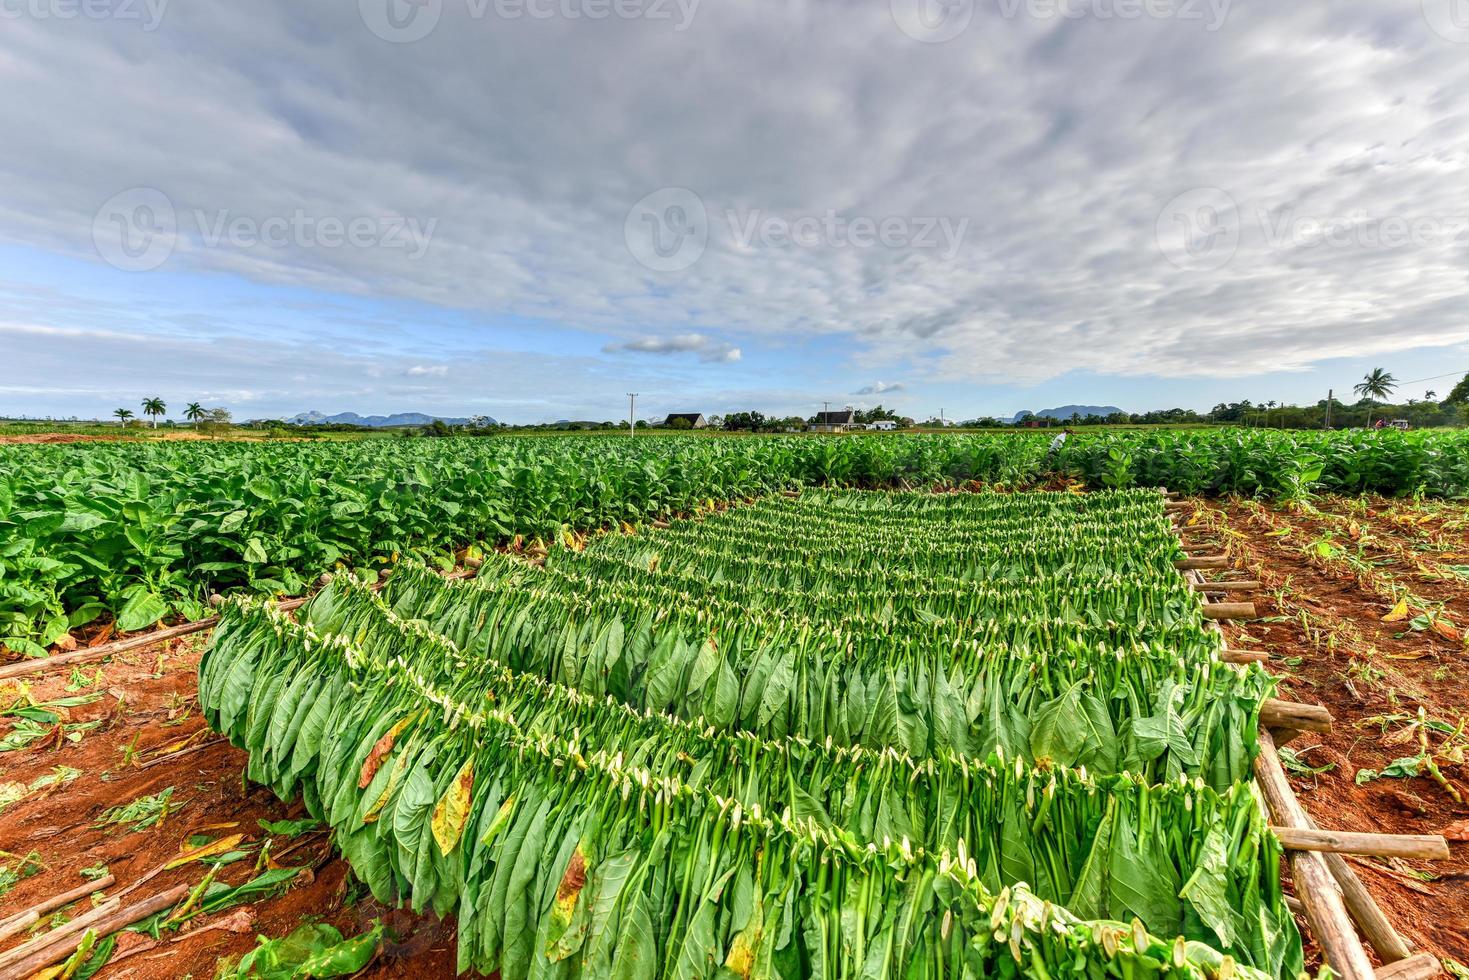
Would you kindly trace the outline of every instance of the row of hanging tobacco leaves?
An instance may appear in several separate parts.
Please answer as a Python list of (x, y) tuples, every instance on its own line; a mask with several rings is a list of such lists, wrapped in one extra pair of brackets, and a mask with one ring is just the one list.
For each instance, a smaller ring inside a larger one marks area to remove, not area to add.
[(636, 536), (609, 535), (582, 552), (554, 551), (542, 567), (500, 558), (467, 584), (401, 565), (380, 597), (343, 577), (292, 620), (263, 605), (231, 604), (200, 670), (200, 700), (213, 724), (250, 753), (249, 775), (287, 798), (300, 794), (378, 897), (457, 914), (461, 967), (505, 976), (742, 977), (1228, 976), (1292, 976), (1301, 970), (1301, 944), (1278, 888), (1279, 853), (1246, 778), (1266, 675), (1217, 664), (1194, 599), (1170, 565), (1177, 552), (1155, 494), (955, 496), (807, 493)]

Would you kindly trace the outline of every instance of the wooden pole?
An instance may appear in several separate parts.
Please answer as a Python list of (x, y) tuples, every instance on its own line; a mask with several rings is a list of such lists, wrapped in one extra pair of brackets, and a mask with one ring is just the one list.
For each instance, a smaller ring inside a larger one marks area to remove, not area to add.
[(27, 929), (43, 915), (113, 885), (116, 881), (110, 873), (101, 878), (48, 898), (30, 908), (14, 914), (0, 921), (0, 942), (16, 934)]
[[(16, 964), (24, 964), (35, 956), (44, 954), (46, 950), (64, 945), (69, 937), (77, 936), (118, 910), (122, 903), (114, 898), (93, 909), (0, 955), (0, 979), (15, 976), (24, 977), (34, 970), (18, 970)], [(49, 960), (40, 965), (46, 965), (56, 960)]]
[[(119, 910), (105, 906), (93, 911), (102, 915), (82, 917), (46, 936), (37, 938), (46, 942), (29, 950), (21, 959), (8, 959), (0, 969), (0, 980), (19, 980), (71, 956), (82, 942), (86, 931), (91, 931), (102, 938), (175, 904), (190, 892), (192, 885), (185, 883)], [(72, 926), (78, 927), (64, 937), (56, 934)], [(11, 952), (18, 953), (32, 945), (28, 944)], [(90, 921), (80, 924), (84, 918)]]
[(1202, 606), (1204, 618), (1214, 620), (1251, 620), (1256, 618), (1257, 614), (1255, 606), (1252, 602), (1227, 602), (1223, 603), (1204, 603)]
[(1216, 555), (1212, 556), (1194, 556), (1174, 562), (1174, 566), (1180, 570), (1189, 570), (1223, 568), (1228, 567), (1230, 561), (1226, 555)]
[[(1340, 891), (1321, 854), (1311, 851), (1289, 851), (1288, 858), (1297, 895), (1304, 907), (1315, 940), (1322, 950), (1328, 963), (1342, 980), (1373, 980), (1374, 973), (1365, 951), (1353, 928)], [(1304, 828), (1308, 826), (1308, 818), (1290, 787), (1270, 733), (1262, 730), (1259, 735), (1260, 751), (1255, 761), (1256, 780), (1275, 824), (1284, 827)]]
[(1270, 662), (1271, 654), (1265, 651), (1245, 651), (1225, 648), (1220, 651), (1219, 655), (1222, 662), (1241, 664)]
[(1223, 592), (1237, 592), (1256, 591), (1261, 588), (1261, 583), (1257, 581), (1221, 581), (1192, 583), (1193, 590), (1200, 593)]
[(1260, 719), (1261, 726), (1269, 730), (1280, 729), (1326, 733), (1331, 730), (1333, 718), (1329, 711), (1321, 706), (1285, 701), (1277, 699), (1267, 699), (1261, 704)]
[(1444, 860), (1450, 856), (1446, 840), (1441, 835), (1401, 835), (1324, 830), (1314, 828), (1274, 827), (1276, 835), (1287, 849), (1425, 860)]
[(1442, 972), (1442, 965), (1438, 958), (1428, 953), (1419, 953), (1394, 962), (1377, 970), (1376, 975), (1377, 980), (1427, 980)]
[[(1323, 853), (1326, 863), (1342, 891), (1345, 904), (1359, 930), (1384, 963), (1393, 963), (1412, 956), (1412, 947), (1395, 929), (1351, 866), (1339, 854)], [(1317, 827), (1313, 818), (1307, 813), (1308, 826)]]

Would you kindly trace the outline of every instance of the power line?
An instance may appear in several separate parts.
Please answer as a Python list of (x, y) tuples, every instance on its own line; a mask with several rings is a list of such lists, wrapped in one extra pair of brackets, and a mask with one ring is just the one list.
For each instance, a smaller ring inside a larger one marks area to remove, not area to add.
[(1446, 378), (1459, 376), (1469, 374), (1469, 370), (1457, 371), (1428, 378), (1399, 382), (1399, 385), (1409, 385)]

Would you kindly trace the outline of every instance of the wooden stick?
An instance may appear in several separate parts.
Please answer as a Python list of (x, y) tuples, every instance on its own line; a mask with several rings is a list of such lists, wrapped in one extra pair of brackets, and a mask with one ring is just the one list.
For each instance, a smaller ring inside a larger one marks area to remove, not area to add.
[[(1346, 907), (1363, 935), (1384, 963), (1393, 963), (1412, 956), (1412, 947), (1395, 929), (1358, 876), (1342, 856), (1332, 853), (1323, 853), (1327, 866), (1341, 889)], [(1307, 813), (1307, 825), (1313, 828), (1318, 827), (1313, 818)]]
[(12, 976), (28, 976), (31, 971), (11, 973), (12, 966), (25, 962), (31, 957), (59, 945), (64, 945), (68, 938), (83, 932), (119, 909), (122, 903), (114, 898), (93, 909), (0, 955), (0, 979)]
[(1260, 723), (1264, 729), (1286, 729), (1295, 731), (1330, 732), (1333, 718), (1329, 711), (1321, 706), (1285, 701), (1277, 699), (1267, 699), (1261, 704)]
[(0, 942), (28, 928), (38, 920), (40, 916), (67, 905), (79, 899), (112, 886), (116, 881), (110, 873), (95, 881), (87, 883), (70, 890), (50, 897), (32, 907), (0, 920)]
[(1437, 957), (1429, 953), (1420, 953), (1397, 961), (1378, 969), (1375, 973), (1377, 980), (1426, 980), (1442, 972), (1442, 965)]
[(1204, 603), (1202, 606), (1204, 618), (1214, 620), (1251, 620), (1257, 617), (1256, 606), (1251, 602), (1225, 602), (1223, 603)]
[(1271, 654), (1265, 651), (1246, 651), (1226, 648), (1221, 650), (1219, 655), (1222, 662), (1241, 664), (1270, 662)]
[(1230, 561), (1226, 555), (1215, 555), (1211, 556), (1194, 556), (1174, 562), (1175, 569), (1188, 570), (1220, 568), (1228, 567)]
[(1169, 500), (1165, 502), (1165, 512), (1176, 512), (1191, 509), (1191, 505), (1184, 501)]
[(1312, 828), (1274, 827), (1276, 835), (1287, 849), (1426, 860), (1443, 860), (1449, 857), (1449, 849), (1446, 841), (1441, 835), (1401, 835), (1324, 830)]
[(1203, 593), (1220, 592), (1234, 592), (1255, 591), (1261, 589), (1261, 583), (1257, 581), (1216, 581), (1212, 582), (1205, 582), (1191, 583), (1194, 591)]
[[(115, 910), (81, 926), (79, 930), (66, 937), (60, 937), (30, 952), (22, 959), (8, 961), (0, 971), (0, 980), (19, 980), (71, 956), (81, 943), (87, 930), (102, 938), (175, 904), (189, 893), (192, 886), (185, 883), (120, 910)], [(80, 918), (67, 925), (72, 926), (82, 922)], [(16, 952), (27, 947), (18, 947)]]
[[(1311, 851), (1289, 851), (1288, 858), (1297, 895), (1302, 902), (1315, 939), (1329, 964), (1342, 980), (1372, 980), (1374, 973), (1365, 951), (1354, 931), (1341, 894), (1321, 854)], [(1267, 730), (1259, 734), (1260, 750), (1254, 765), (1257, 782), (1275, 825), (1299, 828), (1307, 827), (1309, 819), (1291, 789), (1278, 755), (1273, 738)]]

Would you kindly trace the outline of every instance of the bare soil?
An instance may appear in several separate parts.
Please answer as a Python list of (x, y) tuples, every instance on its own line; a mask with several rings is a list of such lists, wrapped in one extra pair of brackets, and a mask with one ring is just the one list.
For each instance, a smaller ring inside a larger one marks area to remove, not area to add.
[[(1403, 622), (1383, 622), (1393, 607), (1346, 567), (1314, 559), (1309, 545), (1322, 529), (1321, 522), (1275, 508), (1258, 513), (1242, 503), (1195, 503), (1203, 520), (1185, 535), (1192, 552), (1212, 551), (1206, 540), (1226, 548), (1236, 567), (1261, 581), (1265, 589), (1254, 597), (1260, 620), (1225, 626), (1231, 647), (1271, 651), (1269, 669), (1280, 678), (1280, 697), (1326, 706), (1335, 717), (1332, 733), (1303, 735), (1288, 746), (1302, 765), (1325, 772), (1293, 772), (1291, 781), (1303, 805), (1323, 828), (1353, 831), (1449, 836), (1451, 859), (1434, 863), (1354, 857), (1348, 860), (1401, 933), (1418, 949), (1469, 963), (1469, 809), (1453, 795), (1469, 800), (1469, 770), (1439, 757), (1444, 785), (1425, 775), (1409, 778), (1378, 778), (1357, 784), (1361, 769), (1381, 771), (1395, 759), (1419, 753), (1416, 719), (1421, 707), (1427, 718), (1458, 726), (1469, 713), (1469, 672), (1463, 669), (1466, 647), (1430, 631), (1410, 631)], [(1462, 612), (1462, 590), (1446, 588), (1437, 597)], [(1442, 748), (1447, 736), (1433, 731), (1428, 736), (1430, 748)], [(1340, 505), (1324, 500), (1318, 505), (1329, 510)], [(1388, 526), (1375, 525), (1374, 533), (1385, 534)], [(1417, 579), (1408, 583), (1427, 592)]]

